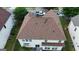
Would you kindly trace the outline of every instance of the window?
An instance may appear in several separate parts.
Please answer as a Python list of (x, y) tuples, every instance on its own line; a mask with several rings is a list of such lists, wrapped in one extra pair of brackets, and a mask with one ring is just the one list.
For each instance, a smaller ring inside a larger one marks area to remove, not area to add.
[(78, 29), (76, 28), (73, 30), (76, 31)]
[(5, 24), (4, 27), (5, 28), (6, 28)]
[(52, 50), (57, 50), (57, 48), (52, 48)]
[(57, 48), (54, 49), (57, 50)]
[(39, 47), (41, 45), (35, 45), (35, 47)]
[(25, 38), (26, 42), (28, 42), (27, 38), (26, 40)]
[(76, 46), (79, 47), (79, 45)]
[(59, 40), (59, 43), (61, 43), (61, 40)]
[(29, 43), (24, 43), (24, 46), (29, 46)]
[(47, 49), (47, 47), (44, 48)]
[(51, 47), (46, 47), (44, 48), (49, 50), (50, 48)]
[(49, 46), (48, 49), (50, 49)]
[(51, 49), (54, 50), (54, 48)]
[(75, 39), (74, 35), (73, 38), (74, 39)]
[(26, 41), (24, 39), (21, 41)]
[(29, 39), (26, 39), (26, 42), (31, 42), (33, 40)]
[(29, 39), (30, 42), (33, 42), (31, 41), (33, 40)]

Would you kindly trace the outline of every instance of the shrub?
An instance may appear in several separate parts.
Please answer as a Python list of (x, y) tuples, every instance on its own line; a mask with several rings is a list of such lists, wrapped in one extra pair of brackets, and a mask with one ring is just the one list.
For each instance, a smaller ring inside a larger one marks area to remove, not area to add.
[(22, 21), (27, 13), (28, 13), (25, 7), (19, 7), (15, 8), (15, 9), (13, 13), (14, 13), (14, 17), (16, 21)]

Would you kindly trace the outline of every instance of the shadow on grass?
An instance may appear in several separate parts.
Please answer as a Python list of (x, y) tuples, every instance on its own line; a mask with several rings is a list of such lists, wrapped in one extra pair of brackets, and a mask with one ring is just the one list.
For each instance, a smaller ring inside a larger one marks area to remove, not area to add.
[(68, 31), (68, 27), (69, 21), (64, 18), (66, 17), (60, 17), (61, 24), (63, 28), (66, 38), (65, 45), (62, 50), (63, 51), (74, 51), (76, 49), (74, 49), (72, 41), (70, 35)]

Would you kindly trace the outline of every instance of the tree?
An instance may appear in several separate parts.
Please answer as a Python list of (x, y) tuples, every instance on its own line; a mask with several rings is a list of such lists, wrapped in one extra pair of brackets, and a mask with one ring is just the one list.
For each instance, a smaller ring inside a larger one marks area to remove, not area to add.
[(74, 16), (79, 14), (79, 8), (77, 7), (64, 7), (63, 10), (64, 15), (69, 18), (73, 17)]
[(22, 21), (27, 13), (28, 13), (25, 7), (17, 7), (16, 9), (15, 7), (14, 13), (14, 17), (16, 21)]
[(59, 9), (56, 7), (43, 7), (43, 8), (48, 10), (53, 9)]

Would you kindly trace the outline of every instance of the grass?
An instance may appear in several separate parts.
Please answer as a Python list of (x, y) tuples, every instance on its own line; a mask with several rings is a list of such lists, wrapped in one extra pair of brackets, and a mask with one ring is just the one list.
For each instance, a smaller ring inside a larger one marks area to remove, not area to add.
[(6, 44), (5, 49), (7, 49), (7, 51), (12, 51), (13, 50), (13, 46), (14, 46), (16, 41), (16, 37), (20, 27), (21, 26), (17, 24), (19, 23), (15, 23), (15, 24), (12, 30), (9, 38)]
[(31, 48), (21, 47), (21, 46), (18, 41), (17, 39), (15, 46), (14, 51), (31, 51), (33, 49)]
[(60, 17), (60, 19), (64, 32), (66, 37), (65, 46), (64, 45), (63, 51), (74, 51), (74, 49), (72, 41), (67, 28), (69, 23), (70, 22), (66, 19), (64, 18), (66, 17)]

